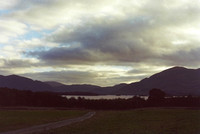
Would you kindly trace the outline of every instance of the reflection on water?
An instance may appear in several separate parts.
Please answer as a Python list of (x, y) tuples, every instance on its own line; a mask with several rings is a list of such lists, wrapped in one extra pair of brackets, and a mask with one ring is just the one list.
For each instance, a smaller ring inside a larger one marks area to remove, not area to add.
[[(92, 96), (88, 96), (74, 95), (62, 95), (62, 97), (64, 97), (69, 98), (67, 99), (74, 97), (72, 98), (78, 99), (79, 97), (92, 100), (107, 99), (129, 99), (135, 96), (133, 95), (119, 95), (121, 96), (113, 95), (104, 95)], [(139, 96), (142, 98), (146, 100), (147, 98), (148, 100), (148, 96)]]

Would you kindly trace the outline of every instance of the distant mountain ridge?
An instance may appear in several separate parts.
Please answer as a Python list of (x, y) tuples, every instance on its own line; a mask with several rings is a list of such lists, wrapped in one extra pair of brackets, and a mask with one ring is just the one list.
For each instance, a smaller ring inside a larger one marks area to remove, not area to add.
[(40, 91), (54, 91), (54, 88), (53, 88), (49, 85), (45, 83), (40, 81), (34, 80), (24, 77), (16, 75), (14, 75), (4, 76), (0, 75), (0, 87), (14, 88), (16, 89), (23, 90)]
[(43, 83), (45, 83), (53, 87), (65, 86), (66, 85), (58, 82), (52, 81), (46, 81)]
[(172, 95), (190, 95), (188, 94), (195, 95), (200, 95), (200, 69), (189, 69), (182, 67), (175, 67), (168, 69), (156, 74), (155, 74), (148, 78), (146, 78), (138, 82), (132, 83), (122, 88), (117, 91), (118, 94), (132, 94), (147, 95), (150, 89), (155, 88), (159, 88), (166, 92), (167, 94)]
[[(99, 92), (95, 90), (98, 88), (100, 89), (101, 87), (93, 85), (85, 84), (68, 85), (60, 84), (60, 86), (54, 86), (55, 91), (58, 92), (89, 92), (94, 93)], [(48, 82), (47, 82), (48, 84), (50, 83)], [(49, 84), (52, 85), (52, 84), (53, 83)]]
[(45, 82), (45, 83), (50, 85), (54, 87), (55, 89), (55, 91), (60, 92), (72, 92), (70, 93), (77, 92), (84, 92), (88, 93), (101, 94), (115, 94), (115, 92), (126, 85), (128, 84), (122, 83), (114, 86), (106, 87), (102, 87), (94, 85), (84, 84), (77, 84), (69, 85), (65, 85), (61, 83), (50, 81), (52, 82)]
[(148, 95), (149, 90), (153, 88), (159, 88), (163, 90), (165, 92), (170, 95), (200, 95), (200, 69), (189, 69), (182, 67), (175, 67), (168, 69), (161, 72), (153, 75), (148, 78), (143, 79), (140, 81), (129, 84), (122, 83), (114, 86), (106, 87), (100, 87), (100, 86), (84, 84), (80, 85), (67, 85), (57, 82), (52, 81), (48, 82), (44, 82), (30, 79), (25, 77), (14, 75), (4, 76), (0, 75), (0, 87), (4, 87), (13, 88), (21, 90), (41, 91), (62, 92), (81, 92), (98, 94), (102, 94), (125, 95)]

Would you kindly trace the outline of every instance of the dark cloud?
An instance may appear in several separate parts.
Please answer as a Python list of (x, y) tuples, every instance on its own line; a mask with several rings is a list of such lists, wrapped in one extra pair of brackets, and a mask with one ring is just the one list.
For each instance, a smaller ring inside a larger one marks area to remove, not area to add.
[[(61, 31), (60, 32), (49, 37), (49, 40), (62, 44), (62, 47), (53, 48), (47, 51), (41, 51), (29, 52), (28, 55), (35, 56), (45, 61), (57, 61), (57, 60), (65, 62), (78, 62), (99, 62), (106, 61), (110, 62), (114, 61), (135, 62), (139, 62), (155, 55), (151, 51), (151, 49), (145, 40), (141, 35), (145, 31), (146, 27), (151, 27), (148, 22), (148, 19), (140, 18), (130, 19), (130, 20), (115, 22), (114, 24), (110, 23), (106, 24), (102, 23), (98, 24), (99, 23), (86, 24), (74, 29), (70, 31), (66, 28)], [(77, 44), (81, 44), (77, 47), (72, 46), (77, 43)]]
[(165, 31), (156, 31), (157, 28), (154, 24), (150, 23), (153, 20), (149, 17), (136, 17), (132, 19), (118, 20), (114, 22), (116, 23), (96, 22), (94, 19), (92, 22), (84, 24), (78, 27), (74, 27), (71, 29), (65, 28), (54, 34), (48, 37), (47, 40), (58, 43), (63, 44), (59, 47), (57, 47), (44, 51), (35, 51), (27, 53), (27, 55), (35, 57), (44, 61), (49, 65), (54, 64), (60, 65), (67, 64), (93, 64), (97, 63), (110, 64), (115, 64), (117, 61), (121, 65), (125, 63), (145, 63), (159, 65), (190, 65), (188, 64), (196, 65), (199, 57), (198, 50), (200, 49), (189, 51), (183, 47), (179, 47), (179, 49), (171, 43), (168, 39), (168, 33), (160, 34)]
[(71, 64), (75, 61), (80, 61), (77, 63), (93, 61), (94, 59), (93, 55), (92, 55), (86, 50), (84, 50), (80, 48), (71, 49), (63, 47), (56, 47), (58, 48), (54, 48), (47, 51), (42, 51), (28, 52), (27, 54), (29, 55), (38, 57), (38, 58), (51, 63), (63, 64), (61, 63), (64, 62), (64, 64), (70, 63)]
[(189, 50), (185, 49), (187, 50), (179, 50), (171, 54), (163, 54), (162, 58), (164, 61), (165, 62), (170, 65), (174, 65), (189, 66), (197, 66), (199, 65), (200, 57), (200, 47), (196, 48), (192, 48)]
[[(60, 44), (60, 47), (55, 47), (48, 50), (39, 50), (41, 51), (34, 50), (31, 52), (27, 52), (26, 55), (36, 57), (47, 65), (53, 66), (55, 65), (59, 66), (68, 64), (94, 64), (99, 63), (108, 64), (117, 63), (122, 64), (127, 63), (154, 63), (158, 65), (172, 65), (170, 64), (177, 61), (172, 59), (179, 59), (177, 53), (187, 53), (184, 55), (193, 56), (190, 54), (186, 54), (189, 52), (185, 51), (183, 46), (180, 50), (173, 51), (177, 48), (172, 43), (173, 40), (177, 40), (188, 37), (187, 34), (182, 34), (182, 31), (178, 31), (198, 24), (198, 17), (200, 14), (200, 10), (197, 5), (192, 2), (186, 1), (181, 2), (177, 1), (171, 2), (157, 0), (153, 2), (149, 0), (142, 2), (128, 2), (124, 5), (122, 0), (118, 2), (122, 5), (108, 6), (103, 4), (110, 2), (104, 0), (101, 2), (94, 2), (90, 0), (83, 1), (79, 0), (72, 1), (72, 0), (67, 1), (61, 0), (59, 1), (47, 0), (36, 1), (32, 0), (29, 1), (20, 1), (20, 5), (30, 6), (30, 10), (13, 14), (13, 17), (19, 16), (22, 20), (26, 18), (33, 23), (46, 26), (46, 22), (51, 23), (56, 23), (51, 26), (56, 26), (57, 29), (50, 35), (45, 38), (48, 41)], [(78, 19), (79, 24), (70, 24), (60, 18), (65, 18), (64, 13), (68, 14), (73, 9), (77, 9), (77, 12), (71, 12), (71, 15)], [(107, 6), (110, 7), (116, 7), (116, 13), (120, 13), (116, 16), (115, 12), (111, 13), (105, 13), (102, 15), (103, 11), (102, 9)], [(49, 9), (58, 9), (63, 12), (60, 14), (56, 12), (49, 12)], [(188, 61), (183, 59), (178, 63), (183, 64)], [(52, 16), (45, 17), (48, 13), (52, 13)], [(91, 6), (93, 10), (84, 10)], [(36, 13), (34, 9), (39, 9)], [(113, 0), (111, 3), (116, 4)], [(39, 10), (44, 11), (42, 14)], [(78, 14), (83, 11), (83, 14)], [(91, 11), (95, 12), (91, 14)]]

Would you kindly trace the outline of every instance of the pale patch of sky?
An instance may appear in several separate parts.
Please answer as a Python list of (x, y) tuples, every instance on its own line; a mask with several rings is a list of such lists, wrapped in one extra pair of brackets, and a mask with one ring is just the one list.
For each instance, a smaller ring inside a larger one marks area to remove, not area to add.
[(27, 26), (28, 32), (23, 35), (20, 36), (19, 39), (24, 40), (30, 40), (34, 38), (43, 38), (48, 35), (50, 35), (56, 30), (54, 29), (44, 29), (36, 30), (32, 29), (30, 24), (26, 24)]
[(181, 45), (189, 43), (189, 41), (185, 40), (175, 40), (171, 42), (173, 43), (171, 44), (177, 45)]
[(41, 32), (35, 31), (31, 30), (33, 31), (30, 31), (23, 35), (18, 38), (20, 39), (24, 39), (22, 40), (26, 39), (24, 40), (29, 40), (33, 38), (39, 38), (44, 34)]
[[(32, 68), (32, 72), (33, 70), (32, 74), (33, 73), (46, 72), (48, 72), (55, 71), (55, 68), (49, 67), (41, 67), (39, 68), (35, 67), (37, 68)], [(56, 71), (61, 71), (60, 69), (56, 69)]]
[(2, 15), (10, 13), (14, 11), (15, 10), (0, 10), (0, 16), (2, 16)]

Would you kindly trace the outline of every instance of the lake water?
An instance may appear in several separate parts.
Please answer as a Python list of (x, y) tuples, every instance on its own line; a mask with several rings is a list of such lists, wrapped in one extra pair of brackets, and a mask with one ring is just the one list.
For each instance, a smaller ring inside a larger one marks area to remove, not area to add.
[[(72, 98), (78, 99), (79, 97), (92, 100), (107, 99), (129, 99), (135, 96), (133, 95), (119, 95), (121, 96), (115, 95), (102, 95), (92, 96), (88, 96), (74, 95), (62, 95), (62, 97), (64, 97), (69, 98), (67, 99), (74, 97)], [(146, 99), (144, 100), (148, 99), (148, 96), (140, 96), (140, 97)]]

